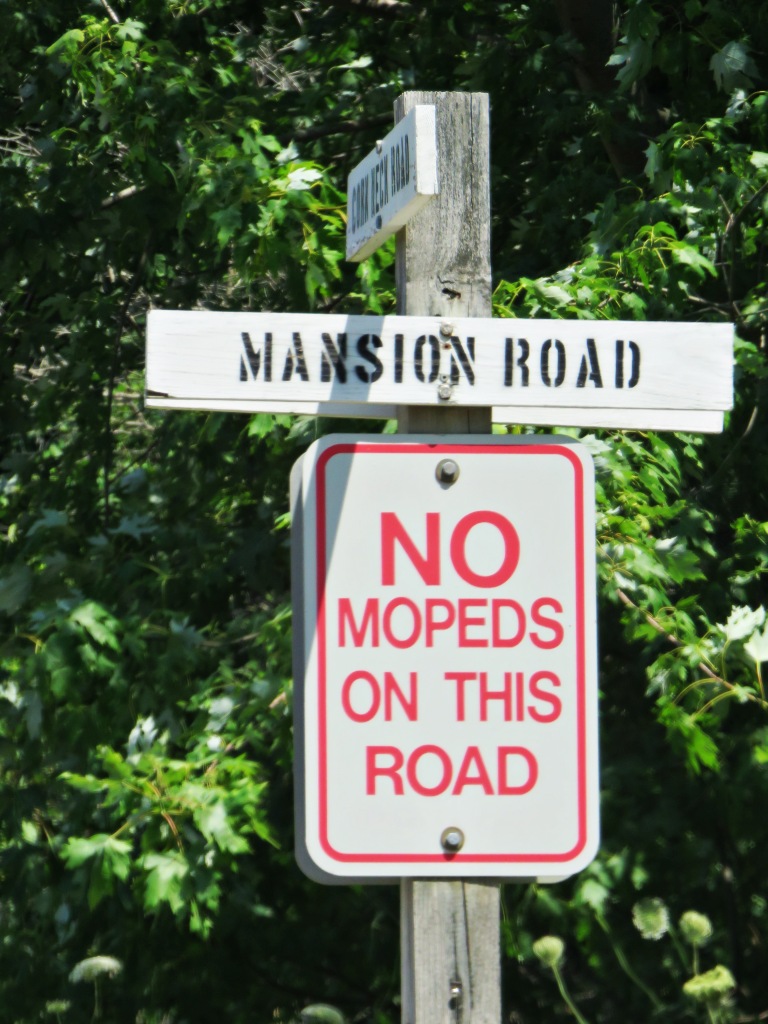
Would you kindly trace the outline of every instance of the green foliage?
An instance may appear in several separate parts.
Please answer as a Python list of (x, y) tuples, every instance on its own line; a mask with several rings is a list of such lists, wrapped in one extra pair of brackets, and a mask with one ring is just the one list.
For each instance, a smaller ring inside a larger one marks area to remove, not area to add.
[(607, 52), (593, 50), (609, 4), (593, 4), (594, 32), (575, 39), (561, 19), (572, 5), (472, 2), (254, 4), (239, 0), (9, 1), (0, 5), (0, 324), (0, 938), (0, 1006), (16, 1024), (101, 1018), (130, 1022), (397, 1020), (397, 894), (389, 887), (322, 888), (300, 878), (292, 854), (291, 705), (287, 481), (290, 465), (315, 435), (334, 426), (300, 418), (148, 412), (142, 405), (144, 324), (148, 307), (390, 312), (394, 301), (392, 245), (358, 268), (343, 262), (345, 174), (391, 123), (391, 102), (402, 89), (486, 89), (491, 93), (496, 316), (733, 321), (737, 327), (736, 404), (722, 437), (574, 431), (596, 458), (601, 624), (603, 842), (600, 856), (581, 876), (556, 887), (518, 886), (505, 890), (504, 971), (511, 1011), (522, 1024), (558, 1014), (564, 999), (577, 1020), (744, 1021), (762, 1013), (768, 996), (764, 973), (768, 896), (760, 853), (768, 838), (761, 808), (768, 797), (768, 724), (763, 672), (768, 659), (766, 418), (768, 147), (765, 51), (768, 9), (745, 0), (629, 1), (619, 5)]

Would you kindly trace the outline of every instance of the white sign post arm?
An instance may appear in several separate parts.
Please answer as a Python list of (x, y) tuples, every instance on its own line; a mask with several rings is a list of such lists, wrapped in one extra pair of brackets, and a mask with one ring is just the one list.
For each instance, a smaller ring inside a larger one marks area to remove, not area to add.
[[(404, 315), (441, 315), (449, 324), (452, 317), (487, 317), (491, 315), (489, 137), (489, 106), (487, 94), (407, 92), (399, 97), (394, 108), (398, 123), (415, 105), (436, 105), (439, 194), (398, 233), (396, 247), (397, 312)], [(401, 880), (401, 954), (402, 1024), (497, 1024), (501, 1019), (499, 920), (500, 892), (498, 884), (472, 880), (431, 881)], [(398, 407), (398, 431), (408, 433), (491, 433), (491, 409), (487, 407), (438, 408), (418, 406)]]

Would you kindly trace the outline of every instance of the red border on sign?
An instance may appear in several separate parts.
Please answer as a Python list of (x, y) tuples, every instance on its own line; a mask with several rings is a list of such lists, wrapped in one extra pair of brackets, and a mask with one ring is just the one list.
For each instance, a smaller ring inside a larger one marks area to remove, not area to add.
[[(584, 521), (584, 475), (582, 462), (570, 446), (556, 444), (494, 445), (460, 443), (387, 445), (364, 442), (342, 442), (326, 449), (318, 456), (316, 471), (317, 640), (318, 658), (318, 747), (319, 843), (328, 857), (340, 863), (445, 863), (449, 858), (452, 863), (542, 864), (547, 863), (567, 865), (583, 851), (588, 841), (587, 818), (586, 639)], [(565, 457), (574, 468), (575, 517), (576, 630), (577, 756), (577, 840), (572, 849), (561, 853), (487, 854), (455, 853), (448, 858), (443, 854), (387, 853), (343, 853), (332, 846), (328, 836), (327, 707), (327, 660), (325, 594), (327, 567), (326, 472), (329, 460), (338, 454), (457, 454), (464, 452), (485, 454), (554, 455)]]

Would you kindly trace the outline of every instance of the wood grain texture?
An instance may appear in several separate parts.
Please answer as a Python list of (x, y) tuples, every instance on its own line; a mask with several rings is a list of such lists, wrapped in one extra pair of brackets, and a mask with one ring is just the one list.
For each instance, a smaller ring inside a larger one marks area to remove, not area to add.
[[(401, 953), (404, 965), (402, 983), (403, 1024), (499, 1024), (501, 1013), (499, 927), (500, 900), (499, 885), (489, 882), (464, 880), (441, 882), (404, 880), (401, 884)], [(407, 964), (413, 965), (411, 970), (404, 969)]]
[[(490, 213), (490, 143), (489, 100), (487, 94), (426, 92), (403, 93), (394, 104), (396, 123), (418, 104), (435, 104), (437, 124), (438, 196), (397, 234), (396, 253), (397, 313), (409, 315), (433, 315), (451, 317), (491, 317)], [(472, 410), (403, 407), (397, 417), (402, 432), (491, 433), (491, 411), (490, 407)]]
[(397, 310), (402, 314), (487, 317), (491, 315), (489, 102), (486, 94), (410, 92), (401, 95), (395, 103), (395, 117), (398, 122), (412, 107), (421, 104), (435, 104), (437, 119), (438, 177), (439, 195), (414, 217), (400, 233), (396, 255)]
[[(396, 257), (397, 312), (406, 315), (434, 315), (444, 317), (491, 317), (489, 126), (489, 102), (486, 94), (407, 92), (395, 104), (396, 122), (418, 103), (436, 105), (439, 195), (397, 234)], [(500, 912), (500, 886), (483, 882), (402, 880), (401, 885), (401, 975), (403, 1024), (499, 1024), (501, 1016), (499, 918)], [(402, 405), (397, 413), (400, 433), (491, 433), (491, 406), (450, 409)]]

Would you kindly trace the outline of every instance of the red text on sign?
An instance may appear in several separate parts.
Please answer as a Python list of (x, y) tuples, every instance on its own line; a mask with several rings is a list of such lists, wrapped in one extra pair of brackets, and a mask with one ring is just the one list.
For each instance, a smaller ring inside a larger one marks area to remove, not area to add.
[(494, 707), (504, 722), (530, 720), (544, 724), (556, 721), (562, 712), (562, 701), (555, 691), (561, 685), (559, 677), (552, 671), (536, 671), (527, 680), (523, 672), (504, 671), (500, 687), (489, 683), (488, 672), (451, 671), (445, 673), (445, 679), (455, 683), (456, 697), (456, 720), (462, 722), (467, 720), (467, 705), (477, 706), (479, 721), (484, 722), (489, 721), (489, 713)]
[(446, 750), (435, 744), (423, 744), (407, 755), (397, 746), (370, 746), (366, 748), (366, 795), (377, 795), (379, 784), (384, 792), (395, 795), (403, 795), (406, 789), (424, 797), (436, 797), (448, 792), (452, 795), (460, 795), (467, 787), (478, 787), (487, 795), (523, 795), (533, 789), (538, 778), (538, 763), (529, 749), (518, 746), (497, 747), (493, 778), (478, 746), (468, 746), (457, 766)]
[(564, 629), (559, 617), (564, 612), (561, 603), (553, 597), (541, 597), (534, 601), (527, 610), (518, 601), (507, 598), (427, 598), (420, 603), (407, 596), (399, 596), (382, 603), (376, 596), (366, 599), (362, 608), (354, 608), (351, 598), (340, 598), (338, 602), (338, 647), (378, 647), (383, 643), (399, 649), (410, 648), (417, 644), (432, 648), (443, 634), (453, 645), (463, 648), (515, 648), (527, 637), (536, 648), (547, 650), (558, 647), (564, 639)]
[(418, 719), (418, 701), (417, 672), (409, 672), (409, 691), (407, 696), (391, 672), (384, 672), (383, 687), (370, 672), (362, 670), (349, 674), (342, 687), (341, 696), (343, 710), (350, 719), (357, 722), (368, 722), (377, 716), (383, 702), (384, 721), (392, 721), (394, 704), (396, 700), (410, 722)]
[[(511, 577), (518, 565), (520, 554), (520, 544), (518, 534), (511, 522), (499, 513), (491, 510), (476, 510), (462, 517), (452, 531), (449, 548), (450, 559), (454, 569), (462, 580), (477, 588), (492, 588), (500, 586)], [(381, 581), (384, 586), (395, 586), (397, 571), (396, 544), (410, 561), (425, 584), (438, 587), (441, 583), (441, 532), (440, 512), (425, 513), (425, 546), (422, 554), (395, 512), (382, 512), (381, 517)], [(467, 556), (467, 541), (472, 530), (480, 525), (491, 526), (498, 534), (503, 546), (503, 555), (497, 568), (490, 572), (482, 573), (476, 571), (470, 566)]]

